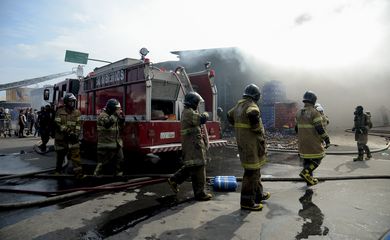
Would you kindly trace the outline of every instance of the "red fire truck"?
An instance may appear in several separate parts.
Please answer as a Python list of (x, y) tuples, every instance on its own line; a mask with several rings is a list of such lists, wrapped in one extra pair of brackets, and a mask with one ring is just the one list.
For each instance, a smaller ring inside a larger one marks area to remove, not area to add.
[[(82, 113), (81, 119), (83, 123), (81, 140), (83, 148), (95, 149), (97, 142), (97, 130), (96, 121), (99, 114), (105, 106), (108, 99), (114, 98), (120, 101), (126, 119), (123, 134), (124, 152), (132, 156), (157, 156), (163, 153), (181, 151), (180, 126), (181, 113), (184, 107), (183, 102), (186, 92), (193, 90), (199, 93), (205, 101), (200, 104), (200, 112), (209, 112), (210, 118), (206, 125), (210, 147), (223, 146), (227, 142), (221, 139), (221, 131), (220, 124), (217, 120), (217, 91), (214, 81), (214, 71), (209, 68), (209, 64), (205, 64), (204, 71), (187, 74), (183, 67), (178, 67), (173, 71), (167, 71), (156, 68), (146, 57), (142, 60), (127, 58), (96, 69), (86, 77), (81, 79), (68, 79), (55, 85), (51, 101), (56, 106), (62, 103), (62, 99), (68, 91), (76, 95), (78, 99), (78, 108)], [(47, 95), (44, 99), (50, 99)]]

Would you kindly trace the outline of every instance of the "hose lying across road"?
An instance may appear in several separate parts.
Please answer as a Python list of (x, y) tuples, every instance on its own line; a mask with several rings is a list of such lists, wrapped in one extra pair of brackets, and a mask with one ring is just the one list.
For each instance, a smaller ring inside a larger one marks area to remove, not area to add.
[[(94, 187), (85, 187), (69, 189), (57, 191), (40, 191), (30, 190), (14, 189), (0, 188), (0, 192), (22, 193), (29, 194), (35, 194), (47, 196), (53, 196), (48, 198), (40, 200), (16, 203), (0, 204), (0, 211), (18, 208), (22, 208), (36, 206), (42, 206), (72, 198), (78, 197), (91, 192), (106, 191), (112, 191), (123, 190), (131, 188), (140, 187), (152, 184), (165, 182), (170, 175), (165, 174), (161, 174), (159, 178), (154, 179), (150, 177), (143, 177), (130, 180), (124, 183), (120, 182), (112, 183)], [(324, 177), (318, 177), (318, 181), (346, 180), (378, 179), (390, 179), (390, 175), (372, 175), (366, 176), (360, 175), (358, 176), (346, 176)], [(260, 181), (304, 181), (303, 179), (294, 177), (263, 177)], [(236, 177), (237, 181), (242, 181), (242, 177)], [(215, 177), (207, 177), (208, 181)], [(152, 174), (156, 177), (159, 174)], [(24, 174), (25, 177), (28, 174)]]
[[(37, 206), (49, 205), (49, 204), (77, 197), (91, 192), (106, 191), (113, 191), (122, 190), (145, 186), (151, 184), (160, 183), (165, 182), (167, 178), (171, 176), (171, 174), (138, 174), (136, 175), (127, 175), (113, 178), (113, 176), (87, 176), (87, 178), (98, 179), (117, 179), (124, 180), (131, 179), (126, 182), (118, 182), (92, 187), (84, 187), (55, 191), (42, 191), (30, 190), (16, 189), (0, 188), (0, 192), (32, 194), (47, 196), (49, 197), (41, 200), (16, 203), (0, 204), (0, 211), (5, 210)], [(13, 174), (0, 176), (0, 181), (15, 178), (33, 177), (36, 178), (76, 178), (72, 175), (59, 175), (47, 174), (50, 172), (54, 171), (54, 168), (40, 171), (20, 174)], [(318, 181), (350, 180), (375, 179), (390, 179), (390, 175), (370, 175), (366, 176), (362, 175), (356, 176), (345, 176), (323, 177), (318, 177)], [(292, 177), (262, 177), (260, 181), (304, 181), (302, 178)], [(356, 154), (356, 151), (327, 151), (327, 155), (337, 155)], [(271, 152), (297, 153), (297, 150), (280, 149), (267, 149)], [(380, 149), (372, 150), (371, 152), (375, 153), (387, 150), (390, 146), (389, 141), (386, 146)], [(242, 177), (236, 177), (236, 181), (242, 181)], [(212, 180), (215, 177), (207, 177), (208, 180)], [(231, 145), (229, 146), (233, 147), (236, 145)]]
[(18, 174), (11, 174), (0, 177), (0, 181), (3, 180), (11, 179), (13, 178), (17, 178), (28, 177), (43, 173), (47, 173), (51, 172), (56, 169), (54, 168), (50, 168), (52, 169), (48, 169), (40, 171), (26, 173)]
[[(125, 183), (111, 183), (96, 187), (82, 188), (71, 189), (58, 191), (54, 192), (45, 192), (51, 194), (63, 194), (58, 196), (50, 197), (45, 199), (34, 201), (30, 201), (17, 203), (1, 204), (0, 206), (0, 210), (6, 210), (18, 208), (22, 208), (36, 206), (48, 205), (48, 204), (57, 202), (72, 198), (78, 197), (87, 193), (95, 191), (106, 191), (123, 190), (131, 188), (134, 188), (147, 185), (157, 183), (164, 182), (167, 180), (164, 178), (153, 179), (149, 178), (139, 178), (137, 179), (132, 179)], [(25, 193), (32, 193), (36, 194), (38, 193), (42, 195), (45, 193), (40, 191), (22, 190), (18, 190), (20, 191), (14, 189), (12, 192)]]

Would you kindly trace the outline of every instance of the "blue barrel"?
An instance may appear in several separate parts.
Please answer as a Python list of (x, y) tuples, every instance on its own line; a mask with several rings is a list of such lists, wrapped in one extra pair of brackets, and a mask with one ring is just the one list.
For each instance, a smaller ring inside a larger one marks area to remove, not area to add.
[(235, 176), (215, 176), (213, 180), (213, 189), (216, 191), (236, 191), (237, 187), (237, 181)]

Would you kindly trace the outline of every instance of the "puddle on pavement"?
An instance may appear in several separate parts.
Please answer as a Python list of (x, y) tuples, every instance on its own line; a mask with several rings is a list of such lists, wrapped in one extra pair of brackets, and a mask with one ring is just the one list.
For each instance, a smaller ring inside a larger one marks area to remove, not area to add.
[(98, 233), (94, 231), (89, 231), (84, 233), (83, 233), (80, 238), (80, 240), (101, 240), (103, 239), (101, 235)]
[[(166, 196), (154, 199), (154, 203), (145, 199), (141, 199), (143, 194), (138, 194), (139, 198), (136, 203), (140, 205), (134, 209), (139, 209), (128, 214), (121, 216), (110, 221), (105, 223), (98, 231), (101, 236), (106, 237), (110, 236), (125, 230), (126, 229), (133, 227), (139, 223), (148, 219), (177, 205), (191, 200), (192, 199), (187, 199), (180, 202), (179, 203), (175, 195)], [(123, 208), (127, 208), (124, 205)], [(129, 211), (128, 210), (123, 211)]]
[(312, 202), (312, 198), (314, 191), (311, 189), (307, 189), (302, 197), (299, 198), (299, 201), (302, 206), (302, 208), (298, 211), (298, 215), (303, 219), (304, 223), (303, 223), (301, 231), (294, 237), (298, 240), (303, 239), (308, 239), (309, 236), (326, 236), (329, 232), (329, 228), (323, 225), (324, 215), (321, 210), (317, 205)]
[(27, 160), (36, 157), (33, 154), (24, 152), (25, 153), (17, 153), (2, 155), (0, 157), (0, 174), (16, 174), (41, 170), (37, 167), (31, 165)]

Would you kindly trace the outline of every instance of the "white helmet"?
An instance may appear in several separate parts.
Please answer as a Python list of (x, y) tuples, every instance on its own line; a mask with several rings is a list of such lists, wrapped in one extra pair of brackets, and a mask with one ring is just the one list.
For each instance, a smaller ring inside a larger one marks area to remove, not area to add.
[(320, 103), (316, 103), (314, 106), (314, 108), (318, 111), (322, 113), (323, 111), (324, 113), (324, 110)]
[(7, 107), (5, 110), (6, 115), (7, 114), (9, 113), (9, 109)]

